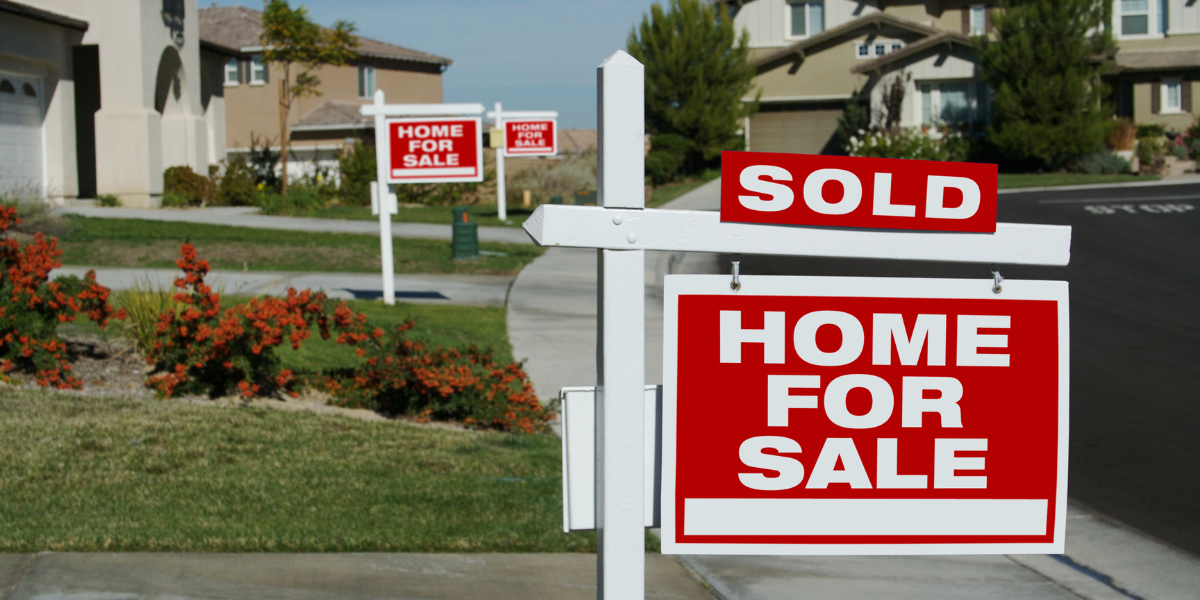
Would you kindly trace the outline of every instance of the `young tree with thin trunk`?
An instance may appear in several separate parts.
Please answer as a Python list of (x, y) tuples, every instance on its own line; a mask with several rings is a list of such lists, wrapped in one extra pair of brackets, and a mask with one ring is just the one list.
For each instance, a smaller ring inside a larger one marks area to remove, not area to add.
[(666, 11), (657, 1), (639, 25), (629, 33), (627, 51), (645, 65), (645, 103), (646, 131), (653, 135), (671, 134), (681, 136), (690, 142), (685, 168), (693, 172), (719, 155), (721, 151), (737, 148), (743, 138), (744, 118), (753, 114), (757, 107), (757, 101), (747, 103), (742, 100), (750, 95), (756, 71), (749, 63), (749, 35), (745, 32), (738, 36), (724, 3), (714, 3), (708, 0), (670, 0)]
[[(320, 80), (315, 71), (324, 65), (340, 66), (349, 63), (355, 56), (354, 49), (358, 44), (353, 33), (357, 28), (351, 23), (339, 19), (331, 29), (322, 28), (309, 20), (307, 9), (303, 6), (292, 9), (286, 0), (267, 0), (262, 19), (262, 31), (260, 39), (264, 47), (263, 61), (279, 65), (282, 69), (282, 76), (278, 78), (279, 94), (278, 98), (280, 127), (281, 193), (286, 196), (288, 187), (288, 167), (290, 136), (287, 119), (294, 102), (301, 97), (322, 95), (319, 90)], [(292, 73), (294, 66), (297, 70), (293, 80)]]
[(1111, 125), (1111, 110), (1101, 102), (1105, 92), (1100, 76), (1115, 54), (1116, 47), (1111, 34), (1111, 0), (1002, 0), (993, 20), (996, 39), (978, 35), (975, 39), (983, 75), (994, 92), (989, 138), (1004, 159), (1014, 166), (1060, 168), (1081, 156), (1101, 150), (1106, 132)]

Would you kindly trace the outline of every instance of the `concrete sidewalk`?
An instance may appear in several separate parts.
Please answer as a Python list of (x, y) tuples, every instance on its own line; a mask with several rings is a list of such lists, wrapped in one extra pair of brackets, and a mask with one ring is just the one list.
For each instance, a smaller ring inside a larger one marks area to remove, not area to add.
[[(1029, 555), (1019, 556), (818, 557), (684, 556), (681, 560), (727, 600), (749, 600), (791, 598), (879, 599), (998, 598), (1065, 599), (1200, 599), (1200, 560), (1104, 518), (1073, 502), (1067, 514), (1066, 556)], [(526, 368), (541, 398), (555, 397), (561, 387), (596, 384), (596, 251), (557, 249), (549, 250), (520, 272), (509, 295), (508, 324), (514, 357), (527, 359)], [(713, 254), (647, 253), (646, 312), (646, 383), (662, 381), (662, 276), (667, 273), (726, 273), (729, 265), (718, 264)], [(715, 210), (719, 206), (719, 179), (663, 207), (668, 209)]]
[[(592, 600), (596, 597), (595, 556), (587, 554), (222, 554), (192, 553), (45, 553), (34, 555), (0, 555), (0, 593), (5, 600), (322, 600), (387, 599), (406, 600)], [(647, 555), (647, 599), (714, 600), (714, 596), (672, 557)]]
[[(337, 233), (380, 234), (378, 221), (366, 221), (261, 215), (255, 207), (221, 207), (189, 209), (158, 209), (104, 208), (85, 206), (65, 206), (54, 209), (61, 213), (97, 218), (134, 219), (231, 226), (264, 229)], [(449, 224), (392, 222), (392, 236), (406, 238), (451, 239), (451, 228)], [(519, 244), (531, 244), (529, 237), (520, 227), (478, 227), (479, 241)]]
[[(284, 295), (288, 287), (324, 291), (331, 299), (377, 299), (382, 297), (382, 274), (350, 273), (250, 272), (213, 270), (207, 278), (209, 285), (227, 295)], [(427, 274), (423, 275), (395, 275), (396, 300), (404, 302), (433, 303), (491, 306), (503, 306), (514, 277), (508, 276)], [(114, 290), (120, 290), (149, 285), (158, 288), (170, 288), (181, 273), (178, 269), (135, 269), (94, 267), (98, 282)], [(83, 276), (90, 268), (73, 266), (56, 269), (50, 276), (67, 275)]]

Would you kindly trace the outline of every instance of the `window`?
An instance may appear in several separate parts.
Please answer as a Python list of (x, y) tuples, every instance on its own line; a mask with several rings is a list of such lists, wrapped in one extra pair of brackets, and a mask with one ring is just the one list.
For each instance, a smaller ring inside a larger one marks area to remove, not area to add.
[(1121, 35), (1140, 35), (1149, 33), (1149, 0), (1120, 0), (1121, 24)]
[(824, 5), (823, 1), (793, 2), (789, 4), (790, 20), (790, 37), (804, 37), (818, 34), (824, 31)]
[(1164, 35), (1168, 32), (1169, 12), (1167, 0), (1158, 0), (1158, 33)]
[(36, 91), (32, 84), (28, 83), (24, 83), (22, 87), (22, 94), (27, 97), (36, 97), (37, 95)]
[(0, 80), (0, 93), (15, 94), (16, 92), (15, 88), (11, 82), (7, 80)]
[(978, 35), (986, 33), (986, 8), (982, 5), (969, 6), (969, 33), (972, 35)]
[(867, 42), (862, 42), (856, 45), (856, 56), (860, 58), (870, 58), (870, 46)]
[(874, 55), (878, 57), (879, 56), (883, 56), (886, 52), (886, 44), (882, 43), (878, 43), (874, 45)]
[(371, 66), (358, 66), (358, 96), (362, 98), (368, 98), (373, 96), (376, 89), (375, 67)]
[(903, 42), (897, 41), (883, 41), (879, 42), (861, 42), (856, 45), (856, 56), (862, 59), (873, 58), (877, 58), (889, 53), (897, 51), (903, 48)]
[(224, 86), (229, 87), (233, 87), (239, 85), (241, 82), (241, 61), (237, 58), (231, 58), (226, 64), (224, 68)]
[(903, 43), (899, 42), (892, 42), (890, 48), (890, 52), (894, 52), (898, 51), (903, 47)]
[(985, 82), (952, 81), (924, 83), (918, 85), (921, 96), (921, 125), (930, 126), (941, 124), (963, 125), (974, 124), (981, 125), (987, 121), (989, 92)]
[(1162, 86), (1162, 102), (1161, 113), (1177, 113), (1182, 112), (1182, 94), (1181, 81), (1177, 79), (1163, 81)]
[(252, 56), (250, 63), (250, 74), (249, 83), (252, 85), (262, 85), (268, 82), (268, 65), (262, 62), (262, 56), (257, 54)]

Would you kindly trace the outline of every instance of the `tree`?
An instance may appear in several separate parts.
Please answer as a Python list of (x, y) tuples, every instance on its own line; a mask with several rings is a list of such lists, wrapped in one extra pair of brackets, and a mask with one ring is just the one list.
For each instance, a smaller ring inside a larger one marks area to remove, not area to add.
[(1081, 156), (1100, 150), (1110, 121), (1111, 109), (1100, 102), (1106, 92), (1099, 76), (1111, 60), (1116, 48), (1111, 35), (1111, 3), (1107, 0), (1000, 0), (1001, 8), (993, 18), (996, 40), (979, 35), (975, 38), (983, 75), (994, 91), (989, 138), (1004, 159), (1023, 166), (1060, 168)]
[[(353, 34), (356, 28), (352, 23), (340, 20), (330, 29), (322, 28), (309, 20), (307, 10), (303, 5), (292, 10), (287, 0), (268, 0), (262, 18), (263, 29), (260, 38), (264, 47), (263, 60), (282, 66), (283, 73), (279, 80), (280, 155), (282, 171), (280, 185), (281, 194), (286, 196), (288, 185), (287, 173), (290, 138), (287, 120), (292, 105), (300, 97), (321, 95), (319, 89), (320, 79), (314, 72), (323, 65), (343, 66), (353, 58), (357, 40)], [(291, 72), (294, 65), (298, 70), (293, 81)]]
[(627, 43), (628, 52), (645, 65), (646, 130), (652, 135), (673, 134), (686, 138), (690, 143), (685, 162), (686, 169), (694, 173), (706, 162), (718, 157), (721, 151), (738, 147), (743, 139), (739, 131), (744, 125), (743, 118), (751, 115), (757, 110), (757, 100), (746, 104), (743, 100), (750, 92), (756, 72), (749, 62), (749, 37), (747, 33), (737, 36), (725, 5), (704, 0), (671, 0), (666, 12), (657, 1), (639, 25), (630, 32)]

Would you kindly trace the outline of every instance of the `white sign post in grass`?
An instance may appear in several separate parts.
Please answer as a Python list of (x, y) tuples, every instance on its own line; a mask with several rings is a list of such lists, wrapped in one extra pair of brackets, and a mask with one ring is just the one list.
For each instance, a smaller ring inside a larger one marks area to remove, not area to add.
[(722, 252), (756, 254), (873, 258), (1066, 266), (1070, 256), (1071, 227), (999, 223), (994, 234), (840, 229), (722, 223), (718, 212), (654, 210), (644, 207), (644, 66), (621, 50), (598, 67), (599, 195), (597, 207), (541, 205), (523, 226), (538, 245), (599, 249), (598, 288), (597, 390), (595, 400), (595, 524), (598, 542), (598, 597), (605, 600), (645, 598), (645, 384), (644, 361), (645, 250)]

